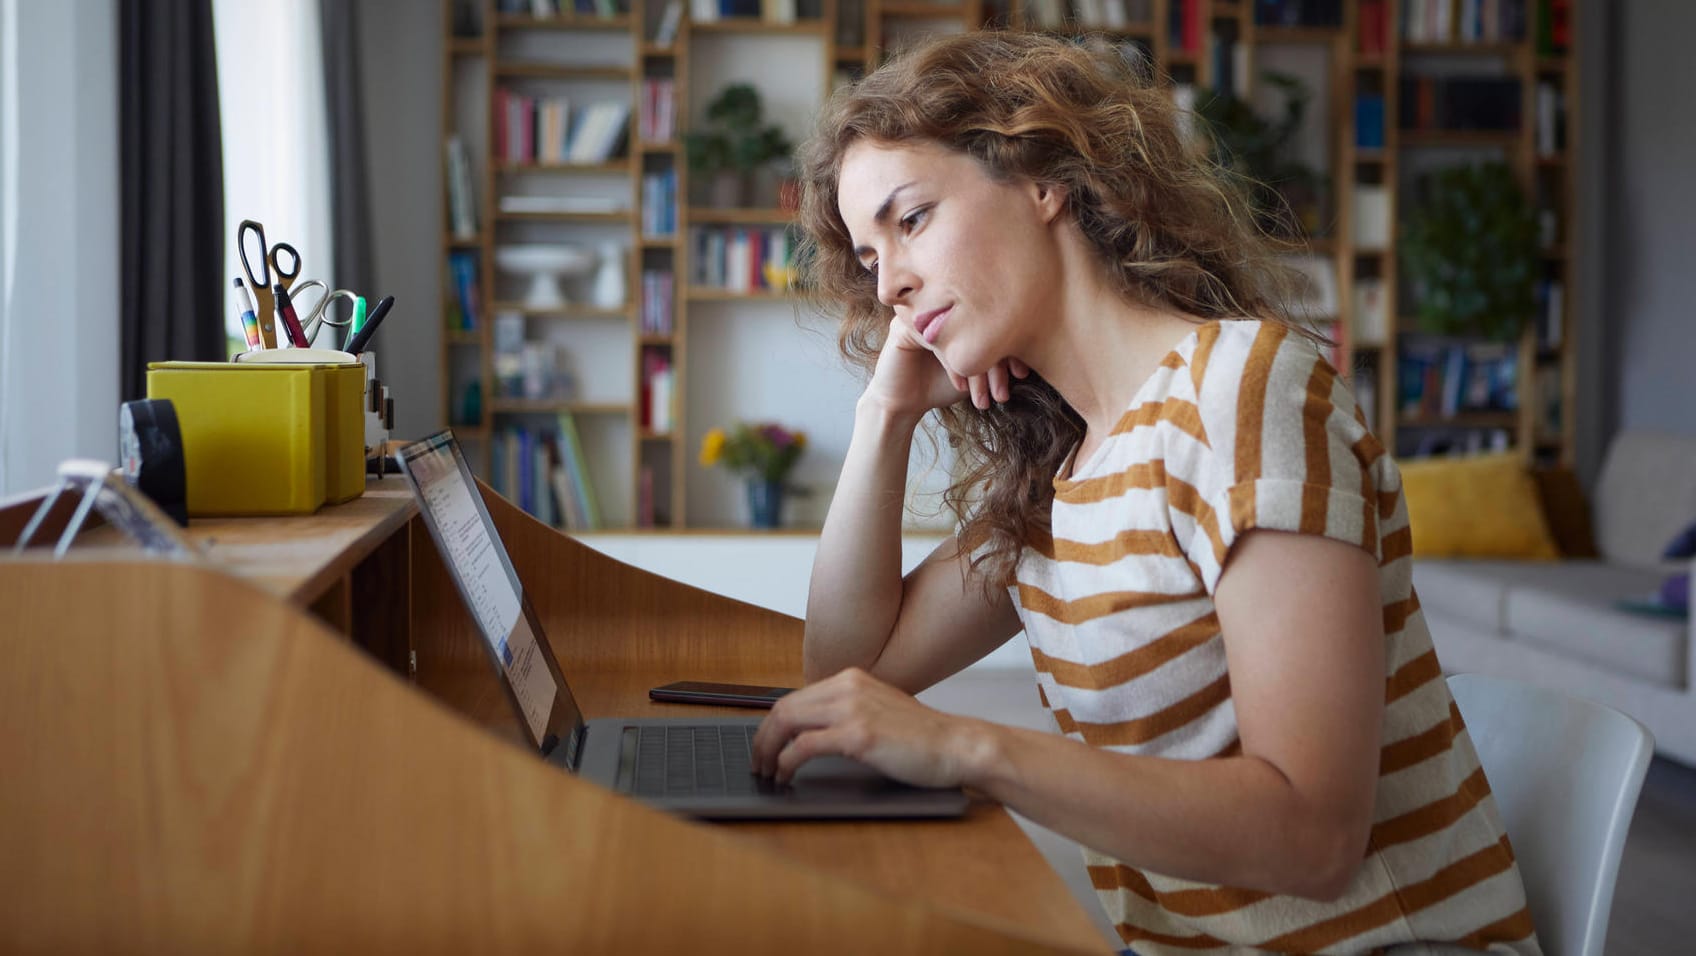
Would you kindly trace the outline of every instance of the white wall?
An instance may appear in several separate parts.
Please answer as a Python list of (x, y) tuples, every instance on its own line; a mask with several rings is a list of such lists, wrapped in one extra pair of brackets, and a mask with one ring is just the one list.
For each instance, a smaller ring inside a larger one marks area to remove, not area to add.
[(52, 483), (58, 461), (80, 455), (115, 461), (118, 394), (117, 314), (124, 304), (118, 284), (119, 248), (117, 56), (117, 8), (114, 0), (78, 0), (66, 3), (0, 0), (0, 218), (0, 494), (11, 495)]
[(1696, 273), (1689, 267), (1696, 238), (1696, 115), (1688, 100), (1696, 82), (1696, 59), (1689, 56), (1688, 39), (1696, 30), (1696, 5), (1683, 0), (1628, 0), (1614, 4), (1618, 68), (1603, 106), (1611, 119), (1605, 133), (1610, 149), (1607, 237), (1609, 272), (1600, 322), (1617, 359), (1613, 398), (1619, 427), (1696, 435), (1696, 379), (1690, 372), (1696, 353)]
[[(579, 541), (615, 559), (671, 579), (796, 617), (804, 617), (812, 566), (818, 543), (817, 536), (727, 535), (697, 536), (593, 534), (575, 535)], [(1022, 631), (978, 663), (977, 668), (1029, 671), (1034, 667)], [(902, 574), (911, 570), (944, 540), (940, 535), (906, 534), (902, 543)]]

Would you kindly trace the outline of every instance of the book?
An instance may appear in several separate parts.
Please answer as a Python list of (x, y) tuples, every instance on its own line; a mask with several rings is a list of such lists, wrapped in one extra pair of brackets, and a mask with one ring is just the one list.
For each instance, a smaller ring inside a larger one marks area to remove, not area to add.
[(1353, 317), (1353, 330), (1357, 342), (1364, 344), (1381, 345), (1387, 342), (1389, 334), (1389, 305), (1386, 287), (1383, 280), (1375, 278), (1362, 278), (1355, 281), (1353, 291), (1354, 302)]
[(1379, 184), (1358, 184), (1354, 187), (1353, 218), (1353, 241), (1356, 249), (1374, 250), (1387, 248), (1390, 242), (1390, 191), (1386, 186)]
[(478, 231), (476, 212), (476, 200), (473, 185), (469, 154), (464, 140), (455, 133), (448, 138), (446, 159), (448, 175), (451, 233), (455, 239), (468, 240), (475, 238)]
[(683, 0), (669, 0), (663, 12), (653, 40), (654, 44), (661, 47), (670, 47), (675, 41), (682, 17), (683, 11)]
[(600, 527), (601, 523), (598, 504), (584, 454), (581, 439), (573, 415), (569, 412), (561, 412), (558, 416), (560, 449), (563, 467), (567, 469), (576, 502), (583, 520), (581, 529), (590, 530)]

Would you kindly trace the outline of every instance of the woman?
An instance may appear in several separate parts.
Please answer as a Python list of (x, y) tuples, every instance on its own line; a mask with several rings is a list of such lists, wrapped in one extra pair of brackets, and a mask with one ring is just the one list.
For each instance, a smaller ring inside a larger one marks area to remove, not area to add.
[[(1279, 272), (1235, 185), (1192, 144), (1164, 89), (1140, 83), (1115, 57), (1036, 35), (982, 32), (935, 42), (891, 63), (833, 99), (801, 158), (811, 287), (846, 317), (843, 348), (871, 368), (813, 574), (803, 652), (809, 685), (777, 705), (756, 738), (755, 769), (785, 779), (813, 756), (844, 753), (918, 785), (966, 785), (1081, 843), (1109, 916), (1137, 954), (1221, 951), (1362, 952), (1422, 943), (1538, 953), (1514, 859), (1411, 590), (1408, 523), (1396, 469), (1353, 404), (1349, 389), (1280, 307)], [(1044, 700), (1063, 734), (1035, 733), (931, 711), (909, 696), (976, 660), (1024, 628)], [(960, 517), (958, 534), (903, 578), (898, 567), (901, 512), (912, 433), (937, 409), (965, 470), (949, 497)]]

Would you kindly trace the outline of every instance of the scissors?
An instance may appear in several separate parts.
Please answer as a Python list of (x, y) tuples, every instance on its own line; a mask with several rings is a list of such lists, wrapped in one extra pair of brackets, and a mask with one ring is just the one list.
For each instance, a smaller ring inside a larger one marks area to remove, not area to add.
[[(345, 289), (330, 290), (324, 282), (314, 279), (300, 282), (290, 290), (290, 294), (299, 312), (307, 341), (313, 341), (321, 327), (350, 328), (354, 320), (352, 315), (345, 319), (337, 319), (332, 304), (336, 299), (344, 299), (354, 305), (361, 299), (356, 293)], [(308, 290), (315, 290), (319, 297), (310, 310), (302, 311), (302, 301)]]
[[(281, 284), (287, 291), (301, 272), (301, 259), (295, 248), (287, 243), (278, 243), (274, 246), (267, 244), (263, 224), (253, 220), (243, 220), (238, 228), (238, 249), (243, 269), (256, 301), (257, 316), (263, 346), (267, 349), (277, 348), (273, 283)], [(256, 236), (259, 248), (258, 263), (260, 269), (256, 272), (249, 254), (248, 236), (251, 232)], [(284, 256), (290, 261), (289, 267), (285, 269), (279, 260)]]

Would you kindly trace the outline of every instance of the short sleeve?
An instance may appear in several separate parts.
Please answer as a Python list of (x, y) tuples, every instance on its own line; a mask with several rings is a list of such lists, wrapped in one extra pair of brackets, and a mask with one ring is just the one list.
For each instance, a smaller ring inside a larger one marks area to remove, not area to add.
[(1379, 556), (1378, 497), (1372, 466), (1382, 451), (1357, 409), (1349, 386), (1303, 335), (1277, 324), (1245, 321), (1216, 323), (1192, 355), (1190, 372), (1203, 441), (1172, 431), (1166, 453), (1168, 503), (1174, 532), (1210, 595), (1214, 593), (1230, 547), (1247, 531), (1257, 528), (1321, 535), (1358, 546)]

